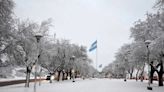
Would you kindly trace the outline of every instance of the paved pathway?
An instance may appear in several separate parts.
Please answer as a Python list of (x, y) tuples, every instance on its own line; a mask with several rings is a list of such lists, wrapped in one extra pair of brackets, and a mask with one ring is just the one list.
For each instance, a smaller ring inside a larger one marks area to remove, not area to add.
[[(147, 85), (147, 83), (145, 82), (141, 83), (140, 81), (137, 82), (133, 80), (129, 80), (126, 82), (120, 79), (121, 80), (111, 79), (89, 79), (83, 80), (79, 79), (74, 82), (74, 83), (70, 81), (58, 82), (54, 82), (51, 84), (47, 82), (42, 82), (42, 84), (41, 86), (37, 86), (37, 88), (36, 92), (162, 92), (164, 91), (164, 87), (158, 87), (157, 83), (152, 85), (153, 89), (152, 91), (146, 89)], [(20, 85), (15, 85), (3, 87), (0, 87), (0, 92), (34, 92), (33, 88), (33, 84), (31, 84), (30, 88), (24, 88), (24, 84), (18, 84)]]

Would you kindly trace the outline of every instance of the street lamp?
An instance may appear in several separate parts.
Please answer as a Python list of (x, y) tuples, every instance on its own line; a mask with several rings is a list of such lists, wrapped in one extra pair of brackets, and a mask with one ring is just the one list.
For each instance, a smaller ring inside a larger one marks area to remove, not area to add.
[(43, 36), (40, 34), (36, 34), (38, 35), (35, 35), (37, 42), (38, 44), (40, 40)]
[[(73, 67), (71, 71), (73, 75), (72, 74), (73, 80), (72, 82), (75, 82), (75, 74), (74, 65), (73, 66)], [(74, 57), (74, 54), (71, 58), (73, 62), (73, 65), (74, 63), (75, 55)]]
[(118, 78), (118, 66), (120, 65), (116, 64), (115, 67), (116, 67), (115, 71), (116, 73), (115, 77)]
[[(89, 76), (85, 73), (83, 73), (82, 77), (84, 81), (85, 77)], [(83, 61), (85, 62), (87, 59), (86, 57), (83, 57)], [(85, 63), (84, 62), (83, 64), (84, 68), (85, 67)]]
[(152, 87), (150, 85), (151, 78), (150, 73), (150, 66), (149, 62), (150, 64), (149, 59), (150, 52), (149, 49), (149, 44), (152, 42), (150, 40), (146, 40), (145, 43), (145, 44), (147, 48), (147, 56), (148, 68), (148, 74), (149, 80), (148, 81), (148, 85), (147, 89), (150, 90), (152, 90)]
[(72, 71), (71, 71), (73, 75), (73, 81), (71, 82), (75, 82), (75, 70), (73, 68)]
[[(129, 54), (131, 54), (130, 51), (127, 51), (125, 54), (125, 62), (127, 62), (123, 64), (126, 66), (129, 66), (128, 68), (131, 68), (130, 67), (129, 57), (128, 59)], [(126, 83), (127, 79), (127, 74), (128, 74), (126, 70), (127, 68), (125, 67), (125, 78), (124, 80)], [(128, 65), (128, 64), (129, 64), (129, 65)]]
[(38, 61), (39, 56), (40, 58), (39, 51), (39, 43), (42, 36), (41, 34), (36, 34), (35, 37), (37, 41), (37, 50), (38, 48), (37, 52), (38, 50), (37, 59), (35, 62), (35, 79), (34, 88), (34, 92), (36, 92), (36, 84), (37, 74), (36, 76), (37, 72), (37, 70), (36, 72), (37, 68), (36, 65)]

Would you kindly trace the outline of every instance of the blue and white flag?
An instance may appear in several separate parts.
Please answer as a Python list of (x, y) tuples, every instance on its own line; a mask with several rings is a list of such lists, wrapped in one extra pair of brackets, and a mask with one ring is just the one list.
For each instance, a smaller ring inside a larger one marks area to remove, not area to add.
[(93, 43), (92, 44), (89, 50), (90, 52), (96, 49), (97, 47), (97, 40)]
[(101, 65), (100, 63), (99, 68), (102, 68), (102, 64)]

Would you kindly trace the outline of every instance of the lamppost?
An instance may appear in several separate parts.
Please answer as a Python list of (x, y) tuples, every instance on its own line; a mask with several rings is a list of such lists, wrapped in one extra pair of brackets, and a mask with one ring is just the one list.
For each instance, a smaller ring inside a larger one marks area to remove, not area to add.
[[(87, 77), (87, 75), (84, 71), (82, 77), (84, 81), (85, 77)], [(83, 62), (85, 62), (87, 58), (85, 57), (83, 57)], [(86, 68), (85, 65), (85, 63), (83, 63), (84, 69)]]
[(148, 74), (149, 80), (148, 81), (148, 85), (147, 89), (150, 90), (152, 90), (152, 87), (150, 85), (151, 78), (150, 73), (150, 71), (151, 73), (150, 68), (149, 55), (150, 55), (149, 44), (152, 42), (150, 40), (146, 40), (145, 42), (147, 49), (147, 56), (148, 68)]
[(117, 79), (118, 77), (118, 64), (114, 65), (116, 66), (116, 70), (115, 68), (116, 72), (115, 70), (116, 76)]
[(129, 58), (130, 51), (127, 51), (125, 54), (125, 63), (124, 64), (125, 68), (125, 72), (124, 70), (125, 74), (124, 73), (125, 77), (124, 81), (126, 82), (127, 81), (127, 77), (128, 71), (126, 70), (130, 69), (130, 65)]
[(72, 73), (73, 81), (71, 82), (75, 82), (75, 74), (74, 65), (74, 61), (75, 57), (74, 54), (71, 58), (73, 62), (72, 65), (73, 63), (73, 67), (71, 71)]
[(37, 60), (35, 62), (35, 79), (34, 88), (34, 92), (36, 92), (36, 82), (37, 77), (37, 73), (36, 69), (37, 71), (37, 66), (36, 65), (38, 61), (39, 56), (40, 58), (39, 51), (39, 43), (42, 36), (41, 34), (36, 34), (35, 37), (37, 41), (37, 50), (38, 48), (37, 52), (38, 50), (37, 56)]

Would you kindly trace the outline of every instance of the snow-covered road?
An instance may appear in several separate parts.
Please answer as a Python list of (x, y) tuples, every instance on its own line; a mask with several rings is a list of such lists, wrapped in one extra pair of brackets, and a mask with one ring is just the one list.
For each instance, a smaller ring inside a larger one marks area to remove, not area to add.
[[(37, 88), (36, 92), (150, 92), (150, 91), (146, 89), (147, 85), (147, 83), (145, 82), (141, 83), (140, 81), (137, 82), (133, 80), (129, 80), (126, 82), (120, 79), (121, 80), (115, 79), (89, 79), (83, 80), (79, 79), (74, 82), (74, 83), (70, 81), (58, 82), (54, 82), (51, 84), (47, 82), (42, 82), (42, 84), (41, 86), (37, 86)], [(15, 85), (3, 87), (0, 87), (0, 92), (34, 92), (33, 88), (33, 84), (31, 84), (30, 88), (24, 88), (24, 84), (18, 84), (20, 85)], [(158, 87), (158, 85), (156, 84), (154, 84), (152, 85), (153, 89), (151, 92), (163, 92), (164, 91), (164, 87)]]

